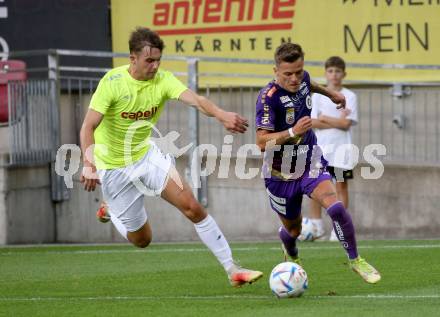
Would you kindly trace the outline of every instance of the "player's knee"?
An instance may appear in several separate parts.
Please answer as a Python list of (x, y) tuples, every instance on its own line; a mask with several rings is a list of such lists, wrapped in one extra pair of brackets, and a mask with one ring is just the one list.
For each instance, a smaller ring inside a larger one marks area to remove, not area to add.
[(145, 248), (150, 244), (152, 240), (151, 237), (146, 237), (139, 239), (133, 242), (133, 244), (137, 247), (141, 248)]
[(201, 206), (199, 202), (194, 199), (191, 199), (186, 205), (184, 211), (185, 216), (193, 222), (195, 223), (199, 222), (205, 218), (205, 213), (202, 206)]
[(334, 190), (330, 190), (323, 193), (317, 197), (317, 201), (325, 208), (334, 204), (339, 201), (338, 200), (336, 189), (332, 189)]
[(129, 233), (128, 237), (129, 241), (135, 246), (139, 248), (145, 248), (151, 243), (152, 239), (152, 238), (151, 234), (141, 233), (137, 232), (137, 233), (130, 235)]

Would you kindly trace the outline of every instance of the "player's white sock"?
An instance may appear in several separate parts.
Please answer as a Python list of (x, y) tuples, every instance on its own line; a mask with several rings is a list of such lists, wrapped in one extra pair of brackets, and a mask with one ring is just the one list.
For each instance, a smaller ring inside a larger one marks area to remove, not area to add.
[(128, 240), (127, 235), (127, 230), (126, 228), (122, 223), (120, 219), (112, 215), (109, 216), (111, 216), (111, 220), (114, 225), (118, 231), (124, 238)]
[(209, 215), (205, 219), (198, 223), (194, 224), (196, 230), (199, 236), (202, 241), (211, 251), (217, 258), (219, 262), (223, 265), (224, 269), (227, 271), (234, 265), (232, 257), (232, 252), (229, 245), (227, 241), (214, 219)]
[(323, 225), (323, 219), (321, 218), (309, 218), (312, 223), (319, 227), (322, 227)]
[(316, 227), (317, 231), (317, 235), (320, 235), (324, 233), (324, 223), (322, 218), (314, 218), (316, 219), (310, 218), (310, 220), (315, 227)]

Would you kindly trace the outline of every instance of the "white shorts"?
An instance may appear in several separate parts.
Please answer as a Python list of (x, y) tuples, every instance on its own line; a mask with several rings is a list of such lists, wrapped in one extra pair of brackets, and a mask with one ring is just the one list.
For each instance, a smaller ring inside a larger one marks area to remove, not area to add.
[(147, 222), (147, 214), (144, 205), (144, 196), (157, 196), (161, 194), (166, 184), (168, 177), (168, 173), (173, 163), (173, 158), (169, 155), (164, 154), (153, 142), (150, 148), (143, 158), (136, 162), (132, 165), (121, 168), (106, 170), (98, 170), (98, 175), (100, 179), (104, 199), (108, 206), (111, 216), (119, 218), (122, 223), (126, 228), (128, 232), (133, 232), (138, 230)]

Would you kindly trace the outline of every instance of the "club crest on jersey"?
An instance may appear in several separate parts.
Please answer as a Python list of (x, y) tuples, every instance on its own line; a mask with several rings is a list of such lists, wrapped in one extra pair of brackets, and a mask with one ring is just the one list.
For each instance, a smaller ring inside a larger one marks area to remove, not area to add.
[(307, 95), (306, 100), (306, 106), (309, 110), (312, 109), (312, 103), (311, 96), (309, 95)]
[(286, 111), (286, 123), (289, 124), (293, 124), (295, 121), (295, 112), (294, 108), (287, 108)]

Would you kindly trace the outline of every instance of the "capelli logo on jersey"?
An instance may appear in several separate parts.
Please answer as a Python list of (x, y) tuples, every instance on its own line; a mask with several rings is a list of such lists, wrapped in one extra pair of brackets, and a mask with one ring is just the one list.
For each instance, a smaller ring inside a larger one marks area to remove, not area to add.
[(123, 112), (122, 111), (121, 116), (123, 119), (140, 120), (145, 120), (149, 119), (154, 116), (157, 112), (159, 107), (158, 106), (154, 106), (151, 110), (146, 111), (128, 112)]

